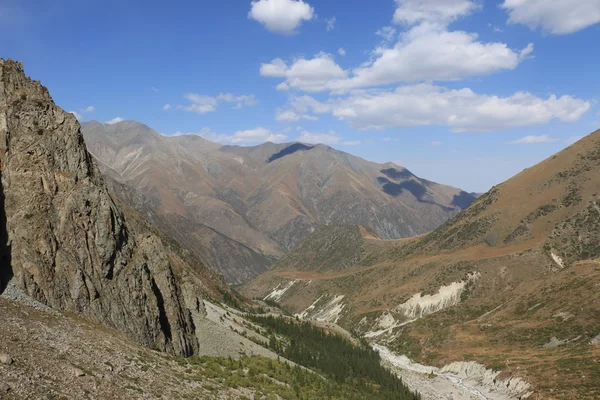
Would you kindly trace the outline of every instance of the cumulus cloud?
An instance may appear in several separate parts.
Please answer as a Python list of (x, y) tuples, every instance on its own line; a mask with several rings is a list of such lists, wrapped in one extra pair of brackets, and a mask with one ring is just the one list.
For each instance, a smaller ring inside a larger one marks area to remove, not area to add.
[(236, 96), (230, 93), (222, 93), (215, 97), (193, 93), (187, 93), (184, 97), (192, 103), (186, 106), (181, 106), (181, 108), (187, 111), (203, 114), (217, 111), (217, 106), (221, 103), (235, 103), (234, 109), (240, 109), (246, 106), (252, 106), (258, 103), (254, 95), (244, 95)]
[(317, 114), (329, 113), (341, 120), (346, 121), (356, 128), (362, 130), (437, 125), (450, 127), (454, 132), (487, 132), (543, 124), (555, 119), (565, 122), (577, 121), (592, 106), (589, 102), (567, 95), (559, 97), (553, 95), (546, 99), (539, 98), (528, 92), (518, 92), (508, 97), (501, 97), (476, 93), (469, 88), (459, 89), (449, 89), (429, 84), (420, 84), (400, 87), (393, 91), (374, 90), (370, 91), (358, 91), (347, 97), (331, 99), (327, 102), (320, 102), (308, 96), (292, 99), (290, 105), (304, 112), (312, 111)]
[(95, 107), (93, 106), (89, 106), (83, 110), (83, 112), (88, 113), (94, 112), (95, 111)]
[(600, 22), (600, 2), (597, 0), (505, 0), (501, 7), (505, 9), (509, 15), (509, 23), (526, 25), (533, 29), (540, 29), (546, 32), (557, 35), (573, 33)]
[(334, 61), (332, 56), (326, 53), (320, 53), (310, 59), (300, 58), (287, 62), (279, 58), (261, 65), (260, 73), (263, 77), (284, 78), (283, 86), (286, 90), (290, 88), (308, 92), (331, 91), (337, 93), (359, 88), (366, 88), (403, 82), (412, 83), (422, 81), (450, 81), (472, 76), (485, 76), (503, 70), (513, 70), (533, 52), (533, 43), (522, 49), (511, 49), (503, 42), (482, 42), (476, 33), (448, 30), (448, 24), (452, 21), (468, 14), (479, 7), (475, 2), (466, 0), (398, 0), (394, 20), (404, 25), (407, 29), (399, 35), (394, 45), (389, 42), (396, 36), (395, 27), (385, 27), (376, 33), (384, 38), (384, 42), (372, 52), (370, 59), (358, 67), (350, 70), (344, 70)]
[(281, 89), (295, 88), (311, 92), (315, 92), (325, 90), (336, 82), (342, 81), (347, 78), (347, 72), (342, 69), (334, 60), (332, 55), (321, 52), (311, 59), (299, 58), (289, 65), (281, 59), (275, 59), (268, 63), (261, 64), (260, 73), (263, 77), (286, 78), (285, 85)]
[(340, 56), (345, 56), (346, 54), (346, 50), (343, 48), (339, 48), (338, 51), (337, 51)]
[[(471, 76), (485, 76), (501, 70), (513, 70), (523, 59), (519, 51), (511, 50), (505, 43), (486, 43), (479, 41), (477, 34), (458, 31), (436, 30), (422, 30), (420, 26), (402, 34), (395, 46), (388, 48), (380, 48), (375, 51), (376, 58), (365, 66), (353, 70), (353, 76), (345, 85), (350, 88), (366, 87), (401, 82), (432, 81), (449, 81)], [(533, 49), (532, 44), (527, 46), (525, 55), (529, 55)]]
[(268, 30), (272, 32), (287, 35), (295, 34), (302, 22), (311, 20), (314, 16), (314, 9), (307, 3), (301, 0), (258, 0), (252, 2), (250, 11), (248, 17), (257, 21), (263, 25)]
[(171, 109), (173, 107), (169, 104), (165, 104), (162, 108), (163, 111), (167, 111)]
[(105, 122), (107, 124), (116, 124), (121, 122), (125, 120), (121, 117), (116, 117), (110, 120)]

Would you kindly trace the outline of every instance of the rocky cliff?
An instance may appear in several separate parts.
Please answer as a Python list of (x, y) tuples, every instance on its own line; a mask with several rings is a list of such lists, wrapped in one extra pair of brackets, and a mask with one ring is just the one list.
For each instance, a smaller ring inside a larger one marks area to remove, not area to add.
[(194, 258), (179, 254), (148, 227), (146, 223), (132, 211), (123, 212), (110, 195), (99, 171), (86, 149), (79, 124), (73, 115), (64, 111), (55, 105), (47, 89), (39, 83), (26, 77), (21, 63), (0, 59), (0, 160), (1, 182), (0, 199), (2, 258), (0, 278), (0, 293), (9, 283), (33, 298), (56, 309), (81, 314), (90, 319), (121, 330), (136, 342), (162, 350), (185, 355), (192, 354), (198, 346), (193, 319), (202, 318), (202, 306), (198, 296), (222, 284), (205, 271), (200, 263), (194, 265)]

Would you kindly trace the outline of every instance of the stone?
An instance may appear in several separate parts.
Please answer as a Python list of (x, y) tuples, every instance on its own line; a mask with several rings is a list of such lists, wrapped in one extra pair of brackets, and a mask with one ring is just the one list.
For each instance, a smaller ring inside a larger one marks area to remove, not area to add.
[(73, 373), (75, 377), (82, 377), (86, 375), (84, 371), (79, 368), (75, 367), (73, 369)]
[(0, 386), (0, 394), (4, 394), (8, 393), (11, 389), (11, 387), (6, 383), (1, 383)]
[(8, 236), (11, 244), (9, 248), (0, 248), (0, 259), (9, 257), (12, 271), (0, 271), (0, 290), (5, 287), (4, 276), (34, 300), (58, 310), (78, 313), (92, 320), (120, 330), (137, 343), (163, 351), (188, 356), (199, 349), (193, 319), (202, 317), (195, 309), (195, 299), (209, 290), (229, 290), (206, 271), (201, 261), (191, 256), (184, 257), (157, 232), (137, 213), (114, 200), (93, 158), (87, 151), (78, 121), (74, 116), (55, 105), (47, 89), (26, 76), (21, 63), (0, 59), (0, 200), (0, 221), (5, 220), (0, 232), (0, 237)]
[(7, 365), (11, 365), (14, 361), (11, 356), (7, 354), (1, 353), (0, 356), (0, 363)]

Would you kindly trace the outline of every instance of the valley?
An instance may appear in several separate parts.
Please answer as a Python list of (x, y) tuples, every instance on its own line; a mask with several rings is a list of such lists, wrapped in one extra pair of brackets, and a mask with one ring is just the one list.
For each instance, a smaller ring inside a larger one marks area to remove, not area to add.
[(382, 238), (392, 239), (418, 235), (433, 229), (469, 205), (476, 197), (459, 189), (418, 178), (406, 169), (392, 163), (376, 164), (326, 146), (297, 143), (268, 143), (251, 147), (219, 145), (195, 135), (165, 136), (140, 123), (125, 121), (110, 125), (93, 121), (83, 124), (82, 131), (88, 149), (98, 162), (100, 169), (118, 183), (116, 194), (226, 278), (229, 284), (241, 284), (266, 271), (274, 261), (293, 248), (318, 227), (325, 225), (354, 224), (363, 225)]
[(0, 400), (158, 399), (321, 400), (563, 400), (600, 398), (600, 130), (580, 136), (599, 126), (594, 69), (597, 26), (579, 33), (600, 21), (600, 3), (583, 0), (477, 2), (473, 0), (401, 0), (345, 5), (307, 0), (250, 0), (239, 13), (240, 2), (119, 3), (91, 2), (9, 2), (0, 4), (0, 48), (26, 61), (28, 76), (23, 63), (0, 55)]
[(242, 287), (242, 293), (253, 298), (272, 298), (285, 309), (304, 318), (334, 322), (379, 346), (384, 346), (397, 356), (404, 356), (440, 371), (456, 362), (473, 363), (501, 372), (503, 378), (519, 378), (530, 385), (516, 396), (523, 396), (530, 391), (543, 398), (595, 398), (597, 394), (599, 348), (596, 337), (600, 333), (598, 285), (600, 247), (597, 226), (600, 216), (597, 207), (600, 184), (597, 179), (599, 165), (600, 131), (596, 131), (560, 153), (525, 171), (480, 197), (466, 210), (431, 233), (410, 239), (383, 240), (357, 226), (326, 227), (317, 231), (298, 247), (280, 259), (271, 270)]

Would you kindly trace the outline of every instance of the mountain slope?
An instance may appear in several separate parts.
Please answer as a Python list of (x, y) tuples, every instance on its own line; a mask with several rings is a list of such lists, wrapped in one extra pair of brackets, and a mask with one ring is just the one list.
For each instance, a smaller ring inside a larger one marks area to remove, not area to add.
[[(83, 130), (89, 150), (116, 179), (152, 198), (151, 211), (165, 221), (159, 226), (182, 241), (181, 231), (198, 231), (191, 235), (201, 245), (190, 248), (233, 283), (245, 281), (267, 269), (273, 260), (295, 246), (318, 227), (325, 224), (358, 224), (366, 226), (379, 236), (387, 239), (411, 236), (432, 230), (470, 204), (476, 197), (457, 189), (420, 179), (405, 169), (391, 163), (376, 164), (323, 145), (296, 143), (281, 144), (267, 143), (256, 147), (221, 146), (194, 135), (165, 137), (138, 123), (127, 121), (111, 125), (92, 122), (84, 125)], [(230, 244), (232, 258), (227, 264), (208, 255), (208, 247), (204, 245), (206, 230), (195, 226), (208, 228), (244, 246), (240, 247)], [(234, 263), (248, 267), (240, 276)]]
[[(598, 361), (600, 354), (600, 293), (600, 228), (600, 131), (596, 131), (563, 151), (524, 171), (480, 197), (467, 209), (431, 233), (414, 238), (395, 240), (380, 240), (357, 227), (342, 227), (316, 232), (268, 271), (242, 288), (247, 296), (273, 299), (301, 317), (338, 322), (344, 327), (421, 362), (442, 366), (457, 361), (475, 361), (503, 372), (503, 376), (518, 376), (526, 379), (540, 398), (595, 398), (600, 394)], [(324, 264), (323, 259), (337, 260)]]
[(0, 148), (2, 216), (2, 261), (0, 279), (0, 293), (6, 289), (23, 291), (27, 295), (56, 309), (82, 314), (92, 320), (120, 330), (136, 342), (162, 350), (184, 355), (194, 354), (200, 344), (194, 328), (204, 314), (200, 300), (202, 295), (215, 295), (228, 289), (220, 279), (187, 251), (152, 229), (135, 211), (113, 200), (96, 165), (87, 151), (76, 118), (55, 105), (45, 87), (25, 76), (22, 65), (12, 61), (0, 60)]

